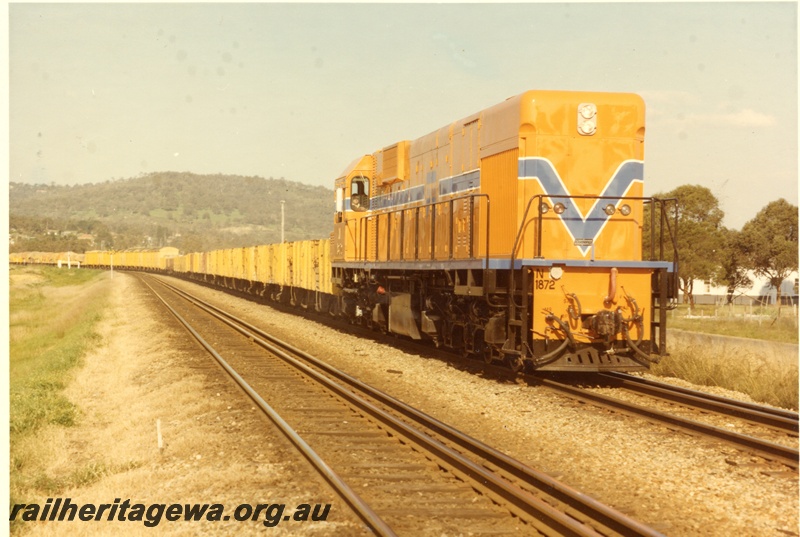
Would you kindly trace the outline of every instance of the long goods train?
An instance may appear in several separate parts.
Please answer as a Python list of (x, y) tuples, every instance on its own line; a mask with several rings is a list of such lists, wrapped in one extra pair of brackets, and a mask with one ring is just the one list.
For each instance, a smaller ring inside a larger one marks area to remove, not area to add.
[[(157, 251), (128, 253), (86, 252), (84, 266), (158, 270), (340, 316), (379, 330), (435, 343), (487, 361), (503, 361), (514, 369), (553, 371), (643, 370), (666, 353), (666, 311), (676, 299), (675, 201), (643, 197), (644, 103), (638, 95), (589, 92), (528, 91), (414, 140), (404, 140), (354, 160), (334, 182), (334, 229), (330, 239), (275, 244), (180, 255)], [(643, 248), (643, 232), (650, 247)]]

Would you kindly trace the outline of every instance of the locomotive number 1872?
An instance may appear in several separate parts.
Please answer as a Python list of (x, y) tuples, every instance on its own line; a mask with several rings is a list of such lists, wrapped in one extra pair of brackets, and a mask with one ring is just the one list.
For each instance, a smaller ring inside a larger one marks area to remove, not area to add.
[(549, 274), (543, 270), (534, 270), (534, 289), (539, 290), (555, 290), (555, 280), (549, 278)]

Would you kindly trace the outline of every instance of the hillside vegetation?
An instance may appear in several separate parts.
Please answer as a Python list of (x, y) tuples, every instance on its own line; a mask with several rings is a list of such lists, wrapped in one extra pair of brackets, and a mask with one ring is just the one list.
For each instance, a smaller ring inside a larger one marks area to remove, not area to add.
[(184, 252), (279, 242), (281, 230), (281, 200), (285, 200), (285, 237), (288, 241), (329, 237), (332, 227), (333, 194), (331, 189), (279, 179), (222, 175), (199, 175), (183, 172), (160, 172), (140, 177), (73, 186), (37, 185), (11, 182), (9, 193), (11, 243), (10, 251), (83, 251), (95, 249), (155, 248), (174, 245)]

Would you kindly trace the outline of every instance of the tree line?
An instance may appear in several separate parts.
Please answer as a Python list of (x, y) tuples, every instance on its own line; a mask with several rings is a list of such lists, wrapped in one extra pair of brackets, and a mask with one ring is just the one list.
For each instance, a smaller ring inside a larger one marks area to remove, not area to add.
[[(684, 302), (694, 305), (694, 293), (693, 284), (695, 280), (709, 281), (714, 285), (725, 286), (727, 303), (732, 303), (736, 296), (753, 285), (749, 273), (765, 278), (777, 294), (776, 300), (780, 308), (782, 282), (798, 269), (798, 208), (784, 199), (770, 202), (739, 230), (727, 228), (721, 224), (725, 213), (719, 208), (719, 202), (710, 189), (697, 185), (683, 185), (669, 192), (656, 194), (655, 198), (676, 198), (678, 202), (676, 207), (667, 210), (668, 217), (677, 220), (677, 250), (679, 261), (679, 287), (684, 296)], [(649, 249), (650, 234), (646, 229), (643, 237), (645, 252)], [(666, 254), (668, 261), (673, 259), (673, 252), (668, 250)], [(649, 227), (649, 217), (645, 217), (645, 228)]]
[[(92, 249), (157, 248), (171, 245), (187, 252), (278, 242), (281, 235), (281, 200), (285, 201), (285, 236), (288, 241), (327, 237), (332, 230), (333, 191), (329, 188), (307, 185), (283, 179), (252, 177), (219, 174), (201, 175), (184, 172), (159, 172), (128, 179), (111, 180), (99, 183), (72, 186), (14, 183), (9, 186), (10, 230), (14, 241), (10, 251), (74, 251), (79, 253)], [(78, 240), (76, 234), (93, 234), (93, 240)]]

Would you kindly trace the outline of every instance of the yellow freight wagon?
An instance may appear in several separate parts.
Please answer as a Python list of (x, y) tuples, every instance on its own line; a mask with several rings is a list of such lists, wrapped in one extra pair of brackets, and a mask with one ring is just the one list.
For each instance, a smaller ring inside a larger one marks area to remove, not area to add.
[(215, 250), (209, 253), (208, 262), (208, 270), (207, 274), (213, 276), (222, 276), (222, 250)]
[(330, 248), (330, 239), (324, 239), (319, 241), (318, 242), (318, 246), (317, 255), (318, 265), (316, 268), (319, 288), (316, 290), (329, 295), (333, 294), (331, 279)]
[(157, 269), (164, 270), (166, 267), (166, 261), (171, 258), (178, 257), (180, 254), (179, 249), (174, 247), (164, 247), (159, 249), (157, 253), (155, 258), (155, 262), (152, 268)]
[(263, 284), (269, 284), (274, 283), (272, 279), (272, 268), (270, 262), (271, 245), (260, 245), (256, 247), (255, 255), (256, 259), (256, 269), (255, 280)]
[(233, 270), (232, 277), (238, 280), (246, 280), (248, 271), (247, 266), (248, 257), (247, 254), (247, 248), (234, 248), (232, 252)]
[(243, 278), (250, 282), (258, 282), (257, 274), (258, 270), (257, 259), (257, 247), (252, 246), (244, 249), (244, 271)]
[(291, 285), (293, 272), (292, 268), (294, 259), (292, 259), (293, 247), (292, 243), (279, 243), (270, 245), (269, 259), (270, 273), (270, 283), (283, 287)]

